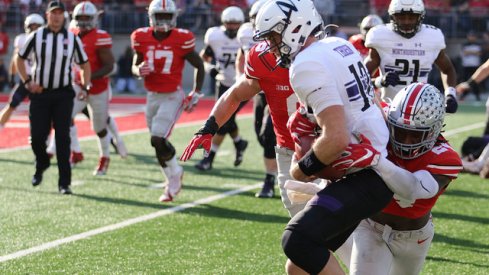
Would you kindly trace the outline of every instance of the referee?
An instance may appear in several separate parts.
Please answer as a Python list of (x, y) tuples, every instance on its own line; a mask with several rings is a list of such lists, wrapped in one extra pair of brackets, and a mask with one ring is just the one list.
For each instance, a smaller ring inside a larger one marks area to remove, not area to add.
[[(55, 131), (59, 177), (58, 186), (60, 194), (73, 194), (70, 188), (71, 180), (71, 167), (69, 162), (70, 150), (70, 140), (69, 131), (75, 93), (72, 87), (72, 61), (76, 62), (80, 66), (83, 91), (81, 97), (85, 95), (89, 88), (91, 74), (87, 56), (83, 49), (83, 45), (80, 39), (64, 27), (64, 15), (65, 7), (61, 2), (52, 1), (48, 4), (46, 13), (47, 25), (30, 34), (23, 47), (15, 58), (15, 62), (21, 79), (26, 87), (30, 92), (29, 96), (31, 101), (29, 113), (31, 133), (31, 146), (36, 158), (36, 170), (32, 180), (33, 187), (41, 184), (43, 173), (50, 165), (50, 160), (46, 152), (46, 141), (52, 126)], [(31, 72), (27, 73), (24, 62), (29, 56), (33, 56), (35, 61)]]

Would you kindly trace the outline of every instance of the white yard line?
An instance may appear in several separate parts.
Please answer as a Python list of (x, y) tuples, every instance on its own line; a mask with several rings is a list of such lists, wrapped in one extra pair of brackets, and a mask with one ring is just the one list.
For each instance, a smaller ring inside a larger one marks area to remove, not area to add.
[[(252, 190), (260, 187), (262, 183), (251, 185), (219, 194), (180, 205), (167, 209), (162, 210), (146, 215), (134, 218), (118, 223), (106, 226), (68, 237), (50, 242), (2, 256), (0, 256), (0, 263), (19, 258), (35, 253), (44, 251), (67, 243), (89, 238), (96, 235), (120, 229), (134, 224), (151, 220), (156, 218), (174, 213), (203, 204), (209, 203), (215, 201), (234, 195)], [(484, 127), (486, 123), (477, 123), (445, 132), (444, 136), (448, 137), (456, 134)], [(175, 126), (178, 128), (183, 127), (187, 127), (201, 124), (203, 122), (198, 122), (186, 123)], [(138, 131), (134, 131), (131, 133), (139, 133), (147, 130), (139, 130)], [(251, 115), (244, 115), (240, 118), (250, 117)], [(95, 137), (85, 138), (88, 139), (92, 139)]]
[(186, 209), (195, 207), (199, 205), (210, 203), (224, 198), (255, 189), (260, 187), (262, 183), (244, 187), (201, 199), (191, 202), (176, 206), (149, 214), (106, 226), (75, 235), (50, 242), (2, 256), (0, 256), (0, 263), (26, 256), (30, 254), (40, 252), (68, 243), (89, 238), (90, 237), (104, 233), (120, 229), (139, 223), (151, 220), (160, 217), (185, 210)]

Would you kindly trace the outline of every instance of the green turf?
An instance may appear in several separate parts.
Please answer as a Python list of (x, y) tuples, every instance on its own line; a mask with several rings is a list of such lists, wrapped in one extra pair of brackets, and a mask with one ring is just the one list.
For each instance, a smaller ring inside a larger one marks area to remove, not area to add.
[[(145, 215), (243, 187), (258, 184), (263, 177), (262, 153), (255, 139), (251, 119), (239, 120), (243, 136), (252, 142), (239, 169), (232, 166), (235, 152), (230, 141), (226, 140), (214, 165), (214, 170), (200, 174), (193, 166), (200, 155), (185, 164), (185, 187), (174, 203), (162, 204), (157, 202), (162, 190), (148, 188), (162, 182), (163, 178), (154, 158), (147, 133), (124, 136), (130, 152), (128, 159), (122, 160), (113, 154), (108, 175), (101, 177), (90, 176), (98, 157), (96, 141), (92, 140), (81, 142), (86, 159), (73, 170), (74, 196), (62, 196), (57, 193), (57, 171), (55, 161), (46, 173), (42, 185), (37, 188), (30, 187), (30, 178), (33, 172), (33, 156), (30, 149), (0, 154), (0, 257), (52, 241)], [(253, 190), (143, 222), (0, 263), (0, 274), (234, 274), (283, 274), (284, 256), (280, 247), (280, 237), (288, 218), (279, 198), (271, 199), (255, 199)], [(436, 235), (422, 274), (486, 274), (489, 267), (489, 212), (489, 181), (465, 174), (453, 183), (434, 208)], [(448, 130), (484, 121), (484, 107), (462, 106), (458, 114), (449, 116), (446, 121)], [(175, 129), (171, 138), (180, 153), (198, 126)], [(464, 138), (469, 135), (480, 135), (483, 129), (476, 129), (448, 137), (458, 151)]]

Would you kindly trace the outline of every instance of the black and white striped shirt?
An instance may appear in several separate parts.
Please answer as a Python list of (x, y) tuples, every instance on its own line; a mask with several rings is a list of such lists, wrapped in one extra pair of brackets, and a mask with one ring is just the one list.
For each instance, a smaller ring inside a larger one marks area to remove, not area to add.
[(18, 53), (21, 58), (26, 59), (30, 56), (33, 57), (34, 63), (32, 67), (32, 72), (29, 72), (32, 76), (33, 81), (46, 89), (56, 89), (70, 85), (72, 81), (72, 64), (73, 60), (78, 64), (82, 64), (88, 61), (87, 55), (83, 49), (83, 45), (79, 37), (63, 28), (58, 33), (54, 33), (45, 25), (29, 35), (24, 45)]

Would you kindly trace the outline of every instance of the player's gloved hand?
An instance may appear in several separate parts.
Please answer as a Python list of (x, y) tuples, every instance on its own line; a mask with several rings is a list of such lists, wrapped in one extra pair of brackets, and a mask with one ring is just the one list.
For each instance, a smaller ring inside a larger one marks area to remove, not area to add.
[(196, 149), (204, 148), (204, 154), (207, 155), (211, 149), (212, 138), (219, 128), (219, 125), (217, 124), (214, 116), (211, 116), (206, 122), (204, 126), (195, 134), (193, 138), (185, 149), (180, 159), (182, 161), (186, 161), (191, 158)]
[(153, 71), (147, 62), (142, 62), (138, 67), (139, 71), (139, 75), (140, 77), (144, 77), (148, 75)]
[(400, 79), (398, 74), (394, 71), (388, 71), (390, 72), (386, 72), (383, 76), (379, 77), (376, 78), (375, 82), (375, 86), (378, 88), (382, 87), (395, 86), (399, 83)]
[(300, 137), (307, 136), (317, 136), (315, 131), (317, 124), (308, 119), (306, 114), (308, 110), (302, 106), (294, 112), (289, 118), (287, 123), (287, 127), (295, 143), (300, 145)]
[(204, 95), (199, 92), (194, 90), (195, 91), (191, 91), (184, 100), (183, 104), (184, 108), (185, 111), (190, 113), (191, 111), (192, 113), (193, 109), (197, 104), (200, 98), (202, 98)]
[(457, 111), (458, 107), (458, 103), (456, 97), (456, 92), (455, 88), (451, 87), (450, 87), (445, 90), (445, 105), (446, 109), (445, 109), (447, 113), (454, 113)]
[(331, 163), (332, 167), (336, 168), (338, 170), (348, 170), (352, 168), (357, 168), (362, 169), (372, 167), (377, 165), (380, 157), (380, 153), (372, 146), (370, 141), (363, 134), (359, 134), (357, 137), (360, 143), (356, 144), (349, 144), (341, 155), (338, 159)]

